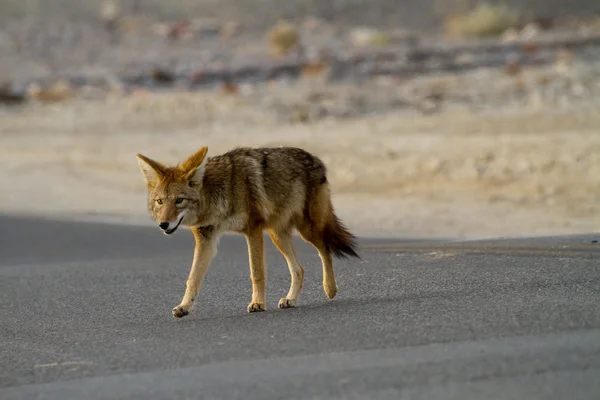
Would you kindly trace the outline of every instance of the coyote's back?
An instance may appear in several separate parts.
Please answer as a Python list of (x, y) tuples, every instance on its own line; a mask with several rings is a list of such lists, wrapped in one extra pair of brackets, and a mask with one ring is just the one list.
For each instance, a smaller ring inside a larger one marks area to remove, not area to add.
[[(222, 232), (230, 231), (244, 233), (249, 244), (251, 275), (253, 282), (253, 301), (249, 306), (249, 311), (264, 311), (264, 266), (262, 244), (262, 231), (266, 229), (274, 243), (285, 257), (292, 275), (292, 283), (288, 296), (280, 301), (279, 308), (294, 307), (302, 284), (304, 271), (295, 255), (291, 233), (295, 228), (304, 240), (312, 244), (317, 249), (323, 263), (324, 290), (330, 299), (338, 292), (332, 268), (332, 256), (343, 257), (356, 256), (356, 240), (336, 215), (332, 204), (326, 166), (318, 157), (302, 149), (293, 147), (265, 148), (237, 148), (217, 156), (206, 157), (207, 147), (203, 148), (183, 163), (169, 168), (142, 155), (137, 155), (149, 190), (149, 211), (165, 233), (171, 234), (181, 225), (191, 227), (196, 238), (197, 254), (210, 253), (204, 261), (207, 265), (215, 251), (206, 250), (207, 243), (214, 244)], [(173, 311), (176, 316), (190, 307), (197, 289), (193, 289), (196, 281), (192, 280), (182, 304)], [(201, 255), (194, 259), (194, 265), (203, 263)], [(193, 265), (190, 280), (195, 270)]]

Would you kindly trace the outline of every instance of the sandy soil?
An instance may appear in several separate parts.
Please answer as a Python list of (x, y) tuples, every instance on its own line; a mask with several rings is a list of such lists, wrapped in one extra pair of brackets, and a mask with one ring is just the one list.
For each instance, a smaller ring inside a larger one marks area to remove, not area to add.
[[(307, 123), (289, 123), (258, 100), (278, 98), (280, 103), (299, 94), (305, 84), (277, 87), (266, 85), (250, 93), (232, 96), (217, 92), (141, 93), (130, 96), (111, 94), (102, 99), (79, 100), (51, 105), (31, 105), (19, 111), (5, 113), (0, 120), (0, 186), (4, 189), (0, 201), (2, 212), (78, 218), (94, 217), (132, 223), (150, 223), (146, 213), (146, 193), (134, 154), (139, 152), (168, 163), (176, 163), (202, 145), (209, 145), (209, 154), (216, 154), (237, 146), (302, 146), (318, 154), (329, 166), (335, 204), (341, 216), (354, 231), (367, 234), (390, 234), (406, 236), (466, 238), (588, 232), (597, 231), (600, 226), (600, 116), (597, 103), (574, 99), (562, 106), (539, 104), (535, 107), (508, 106), (491, 110), (475, 110), (465, 105), (450, 103), (440, 112), (429, 115), (407, 108), (348, 118), (323, 118)], [(349, 86), (328, 87), (331, 96), (344, 96)]]

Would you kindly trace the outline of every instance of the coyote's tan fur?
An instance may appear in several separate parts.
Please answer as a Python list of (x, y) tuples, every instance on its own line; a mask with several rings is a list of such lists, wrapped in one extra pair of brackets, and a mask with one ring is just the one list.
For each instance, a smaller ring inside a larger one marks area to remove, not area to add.
[(203, 147), (177, 167), (168, 167), (137, 153), (137, 157), (148, 189), (148, 205), (151, 216), (166, 234), (172, 234), (180, 225), (190, 227), (196, 242), (192, 266), (181, 303), (173, 309), (173, 315), (179, 318), (188, 314), (197, 295), (209, 265), (216, 252), (219, 238), (223, 232), (235, 232), (244, 234), (248, 245), (252, 294), (248, 312), (264, 311), (266, 302), (263, 245), (263, 230), (267, 230), (273, 242), (286, 259), (291, 275), (291, 285), (287, 296), (279, 301), (279, 308), (295, 307), (303, 284), (304, 270), (295, 252), (291, 234), (295, 227), (304, 240), (312, 244), (317, 250), (322, 262), (324, 291), (331, 300), (338, 291), (332, 265), (332, 256), (342, 257), (353, 256), (357, 258), (355, 237), (347, 230), (334, 213), (324, 164), (319, 158), (299, 148), (238, 148), (221, 155), (206, 157), (207, 147)]

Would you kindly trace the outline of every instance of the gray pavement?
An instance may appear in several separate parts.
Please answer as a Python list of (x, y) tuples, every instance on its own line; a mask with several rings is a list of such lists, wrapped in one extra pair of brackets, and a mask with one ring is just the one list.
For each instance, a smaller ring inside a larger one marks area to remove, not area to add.
[(360, 399), (600, 399), (600, 252), (599, 235), (489, 241), (444, 241), (361, 239), (362, 260), (334, 261), (340, 292), (334, 300), (328, 300), (322, 290), (319, 258), (311, 247), (298, 239), (299, 257), (304, 264), (306, 280), (298, 309), (277, 310), (277, 301), (288, 291), (289, 275), (283, 258), (267, 240), (268, 286), (268, 312), (246, 314), (251, 291), (245, 241), (240, 236), (224, 236), (191, 315), (177, 321), (170, 311), (182, 299), (194, 243), (185, 229), (168, 238), (153, 228), (4, 217), (0, 218), (0, 400), (11, 399)]

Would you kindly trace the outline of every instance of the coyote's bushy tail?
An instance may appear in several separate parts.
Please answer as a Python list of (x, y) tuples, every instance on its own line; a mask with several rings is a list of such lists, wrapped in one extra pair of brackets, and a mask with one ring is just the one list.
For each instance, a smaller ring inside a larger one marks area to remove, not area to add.
[(323, 232), (323, 240), (328, 251), (334, 256), (340, 258), (347, 258), (350, 256), (360, 258), (356, 251), (357, 245), (356, 238), (345, 226), (336, 215), (331, 204), (329, 210), (330, 210), (329, 221), (325, 226)]

